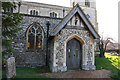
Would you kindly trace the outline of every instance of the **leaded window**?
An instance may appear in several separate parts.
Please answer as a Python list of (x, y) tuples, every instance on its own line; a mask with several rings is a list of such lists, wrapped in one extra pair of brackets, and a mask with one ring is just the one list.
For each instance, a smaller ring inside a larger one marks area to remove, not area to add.
[(31, 27), (28, 32), (28, 49), (38, 49), (42, 48), (42, 43), (43, 39), (42, 41), (43, 37), (43, 33), (41, 27), (38, 26), (40, 25), (35, 25)]
[(55, 14), (53, 11), (52, 15), (53, 13), (53, 17), (56, 17), (54, 16)]

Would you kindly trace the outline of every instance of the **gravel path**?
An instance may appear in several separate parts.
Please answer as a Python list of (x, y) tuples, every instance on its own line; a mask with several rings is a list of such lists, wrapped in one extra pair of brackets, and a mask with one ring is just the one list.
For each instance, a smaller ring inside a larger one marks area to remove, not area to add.
[(64, 72), (52, 73), (48, 73), (38, 74), (41, 76), (45, 76), (53, 78), (110, 78), (110, 73), (112, 73), (108, 70), (103, 70), (105, 69), (101, 70), (89, 71), (72, 71)]

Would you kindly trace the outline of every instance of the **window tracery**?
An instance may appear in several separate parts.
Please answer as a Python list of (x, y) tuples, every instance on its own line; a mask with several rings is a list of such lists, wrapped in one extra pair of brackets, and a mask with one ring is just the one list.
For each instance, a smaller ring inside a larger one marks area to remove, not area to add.
[(43, 31), (40, 26), (36, 24), (37, 25), (33, 25), (32, 28), (31, 26), (28, 32), (28, 42), (27, 46), (28, 44), (28, 49), (38, 49), (42, 48), (43, 42), (43, 37), (44, 39), (43, 32)]

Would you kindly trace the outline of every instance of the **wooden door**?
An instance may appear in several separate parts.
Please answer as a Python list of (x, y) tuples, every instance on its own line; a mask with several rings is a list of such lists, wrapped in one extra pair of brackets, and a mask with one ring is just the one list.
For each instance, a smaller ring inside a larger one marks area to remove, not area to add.
[(82, 55), (82, 46), (80, 42), (76, 39), (70, 39), (72, 40), (68, 41), (67, 46), (67, 50), (66, 57), (67, 65), (68, 69), (72, 69), (70, 70), (75, 69), (80, 69), (81, 65)]

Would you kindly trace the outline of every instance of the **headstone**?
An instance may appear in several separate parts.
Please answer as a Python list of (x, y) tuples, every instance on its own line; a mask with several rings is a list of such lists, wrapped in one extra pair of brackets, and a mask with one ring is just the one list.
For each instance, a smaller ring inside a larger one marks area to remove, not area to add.
[(6, 77), (9, 78), (14, 78), (16, 75), (16, 71), (15, 62), (15, 58), (14, 57), (10, 57), (9, 59), (8, 57), (6, 68)]

